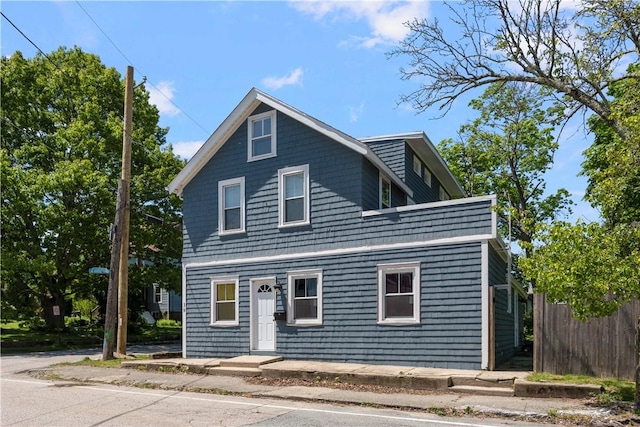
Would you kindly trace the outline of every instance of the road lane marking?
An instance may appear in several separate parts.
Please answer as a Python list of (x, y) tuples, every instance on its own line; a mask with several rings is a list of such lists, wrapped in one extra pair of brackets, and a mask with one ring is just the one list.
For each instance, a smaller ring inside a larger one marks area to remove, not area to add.
[[(125, 394), (186, 400), (199, 401), (222, 404), (232, 404), (240, 406), (253, 406), (257, 408), (263, 408), (293, 411), (310, 412), (337, 415), (348, 415), (356, 417), (361, 417), (392, 420), (399, 421), (409, 421), (419, 423), (431, 423), (446, 426), (469, 427), (496, 427), (496, 425), (467, 423), (463, 422), (449, 421), (430, 419), (423, 419), (400, 416), (361, 413), (345, 411), (309, 408), (303, 408), (291, 406), (245, 402), (234, 400), (229, 400), (190, 396), (183, 396), (175, 394), (165, 394), (148, 391), (140, 391), (124, 390), (105, 387), (85, 386), (82, 390), (93, 390), (103, 392), (109, 392), (119, 394)], [(40, 385), (56, 386), (53, 382), (18, 380), (0, 378), (1, 381)], [(177, 391), (180, 393), (186, 393), (183, 391)], [(170, 393), (169, 389), (166, 393)]]

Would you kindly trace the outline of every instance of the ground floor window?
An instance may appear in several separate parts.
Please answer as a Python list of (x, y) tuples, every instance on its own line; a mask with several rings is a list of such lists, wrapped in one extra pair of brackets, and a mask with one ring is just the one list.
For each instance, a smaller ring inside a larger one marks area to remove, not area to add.
[(378, 323), (385, 324), (411, 324), (420, 323), (420, 263), (384, 264), (378, 265)]
[(238, 326), (238, 276), (228, 276), (226, 277), (211, 278), (211, 326)]
[(322, 324), (322, 270), (303, 270), (301, 271), (292, 271), (287, 274), (288, 298), (287, 320), (289, 324), (302, 325), (317, 325)]

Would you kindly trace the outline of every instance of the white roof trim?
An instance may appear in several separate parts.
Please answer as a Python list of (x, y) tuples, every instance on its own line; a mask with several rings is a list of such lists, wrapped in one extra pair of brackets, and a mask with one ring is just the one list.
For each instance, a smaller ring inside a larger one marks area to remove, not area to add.
[(253, 87), (239, 104), (214, 132), (183, 169), (167, 186), (168, 191), (181, 196), (184, 188), (217, 152), (227, 140), (249, 116), (254, 109), (262, 102), (355, 151), (369, 159), (376, 167), (390, 177), (390, 179), (410, 197), (413, 197), (413, 191), (365, 144), (314, 118)]

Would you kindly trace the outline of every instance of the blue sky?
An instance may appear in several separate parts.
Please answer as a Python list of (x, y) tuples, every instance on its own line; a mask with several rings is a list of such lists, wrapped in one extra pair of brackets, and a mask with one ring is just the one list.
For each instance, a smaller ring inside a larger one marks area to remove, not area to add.
[[(4, 0), (1, 11), (46, 54), (62, 46), (78, 46), (87, 52), (97, 54), (107, 66), (116, 68), (123, 76), (128, 64), (134, 65), (136, 82), (146, 75), (151, 98), (161, 112), (160, 126), (169, 126), (168, 140), (179, 155), (188, 159), (224, 119), (251, 88), (256, 87), (354, 137), (361, 137), (422, 130), (436, 143), (455, 134), (461, 125), (475, 116), (467, 104), (470, 98), (460, 99), (443, 119), (435, 109), (418, 115), (407, 105), (397, 105), (398, 97), (417, 88), (418, 81), (401, 81), (399, 68), (406, 63), (402, 57), (388, 58), (385, 54), (407, 34), (402, 23), (414, 17), (448, 19), (445, 6), (437, 1), (387, 2), (356, 1), (342, 2), (284, 2), (213, 1), (179, 2), (175, 1), (103, 2), (86, 1), (26, 2)], [(582, 200), (587, 180), (577, 176), (582, 160), (582, 152), (593, 140), (582, 127), (582, 118), (569, 124), (561, 136), (554, 167), (547, 175), (547, 189), (552, 190), (562, 186), (571, 192), (576, 203), (571, 219), (598, 220), (598, 213)], [(3, 18), (0, 39), (2, 55), (10, 55), (18, 49), (27, 57), (35, 56), (36, 49)]]

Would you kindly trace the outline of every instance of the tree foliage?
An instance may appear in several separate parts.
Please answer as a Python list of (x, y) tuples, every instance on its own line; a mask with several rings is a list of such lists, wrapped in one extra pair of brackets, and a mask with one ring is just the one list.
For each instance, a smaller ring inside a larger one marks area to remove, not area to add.
[[(52, 318), (52, 306), (59, 306), (64, 316), (65, 300), (72, 295), (105, 298), (107, 277), (88, 274), (89, 267), (109, 266), (110, 225), (113, 221), (122, 150), (124, 83), (117, 71), (102, 64), (99, 58), (78, 49), (61, 48), (45, 56), (40, 54), (30, 59), (17, 52), (1, 59), (2, 101), (0, 112), (2, 122), (1, 171), (3, 180), (2, 203), (2, 310), (15, 308), (39, 310), (51, 327), (63, 317)], [(130, 267), (132, 293), (153, 282), (175, 289), (180, 282), (177, 264), (181, 253), (181, 202), (166, 192), (165, 185), (184, 165), (166, 145), (166, 129), (158, 127), (159, 112), (149, 101), (148, 93), (141, 87), (135, 89), (131, 195), (131, 255), (147, 264), (145, 268)]]
[(462, 126), (457, 140), (443, 140), (438, 148), (454, 174), (468, 194), (472, 196), (491, 194), (498, 194), (498, 209), (505, 237), (508, 217), (511, 213), (512, 239), (530, 244), (538, 224), (552, 220), (562, 211), (570, 209), (569, 192), (562, 188), (550, 195), (545, 195), (544, 173), (552, 166), (554, 153), (558, 146), (553, 134), (558, 115), (558, 109), (554, 104), (545, 109), (545, 92), (529, 84), (514, 82), (510, 83), (497, 83), (489, 86), (482, 96), (471, 101), (470, 106), (480, 113), (476, 119)]
[(612, 112), (607, 90), (612, 83), (638, 78), (638, 71), (620, 76), (615, 73), (620, 64), (635, 62), (640, 54), (640, 3), (634, 0), (583, 0), (577, 10), (566, 7), (567, 3), (560, 0), (465, 0), (448, 4), (451, 26), (442, 26), (438, 20), (416, 19), (407, 23), (410, 33), (390, 55), (408, 57), (408, 67), (401, 69), (402, 78), (420, 80), (419, 88), (401, 98), (402, 102), (409, 102), (420, 112), (434, 106), (447, 110), (459, 96), (472, 90), (498, 82), (518, 81), (536, 84), (550, 89), (565, 106), (569, 117), (581, 110), (588, 110), (596, 114), (624, 140), (630, 135), (627, 128)]

